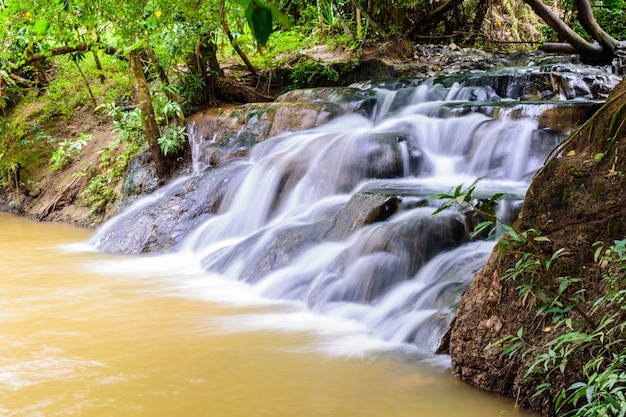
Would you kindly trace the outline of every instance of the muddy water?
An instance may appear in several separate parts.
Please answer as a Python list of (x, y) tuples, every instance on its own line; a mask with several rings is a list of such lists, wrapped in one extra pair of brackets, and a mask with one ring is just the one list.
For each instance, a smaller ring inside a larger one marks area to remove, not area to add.
[(425, 357), (407, 347), (379, 344), (349, 323), (334, 323), (308, 316), (298, 306), (266, 302), (229, 283), (207, 284), (220, 278), (198, 274), (193, 271), (167, 271), (167, 259), (129, 259), (75, 250), (73, 243), (86, 240), (91, 232), (59, 224), (41, 224), (0, 213), (0, 416), (152, 416), (231, 416), (330, 416), (418, 416), (531, 416), (514, 410), (512, 402), (485, 394), (458, 382), (447, 373), (446, 358)]

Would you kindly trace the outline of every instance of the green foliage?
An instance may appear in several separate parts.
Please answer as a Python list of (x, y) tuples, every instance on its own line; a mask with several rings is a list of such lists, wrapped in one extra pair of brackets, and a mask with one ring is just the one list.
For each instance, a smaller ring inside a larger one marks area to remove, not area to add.
[[(120, 134), (118, 139), (99, 151), (97, 173), (93, 174), (95, 170), (91, 167), (84, 171), (81, 175), (93, 175), (90, 179), (86, 187), (79, 196), (81, 205), (90, 208), (89, 213), (91, 215), (103, 213), (109, 204), (115, 202), (117, 195), (115, 188), (119, 178), (125, 173), (128, 166), (132, 159), (139, 151), (142, 148), (133, 131), (127, 132), (120, 130)], [(118, 152), (121, 147), (123, 152)]]
[(275, 7), (271, 5), (263, 3), (257, 0), (231, 0), (245, 8), (245, 17), (254, 37), (261, 46), (266, 46), (268, 40), (273, 30), (273, 23), (277, 22), (285, 27), (289, 27), (289, 21), (287, 17)]
[[(626, 267), (626, 239), (617, 241), (605, 251), (602, 242), (597, 243), (596, 259), (604, 269), (603, 279), (608, 289), (604, 296), (591, 300), (583, 304), (589, 317), (600, 316), (596, 323), (590, 319), (585, 321), (586, 326), (579, 325), (569, 317), (561, 317), (554, 325), (564, 327), (565, 331), (551, 341), (535, 356), (532, 364), (526, 373), (530, 375), (541, 373), (547, 375), (557, 370), (562, 373), (566, 372), (568, 362), (578, 355), (585, 355), (589, 357), (583, 368), (583, 379), (553, 394), (556, 411), (567, 416), (585, 417), (606, 416), (624, 416), (626, 412), (626, 343), (624, 336), (626, 329), (623, 313), (626, 308), (626, 295), (624, 271)], [(537, 390), (536, 396), (548, 393), (551, 387), (550, 382), (544, 382)]]
[(51, 170), (61, 170), (64, 168), (80, 156), (82, 149), (93, 136), (81, 133), (76, 140), (64, 139), (57, 143), (55, 150), (50, 158), (48, 168)]
[(89, 214), (91, 215), (103, 212), (108, 203), (115, 201), (116, 195), (112, 185), (112, 177), (105, 172), (97, 174), (91, 178), (86, 188), (80, 194), (81, 205), (85, 206), (90, 208)]
[[(525, 377), (539, 377), (542, 382), (536, 387), (535, 397), (546, 396), (553, 401), (557, 413), (567, 416), (585, 417), (606, 416), (624, 416), (626, 412), (626, 341), (624, 337), (626, 326), (623, 313), (626, 309), (625, 271), (626, 267), (626, 239), (617, 241), (605, 251), (602, 242), (597, 243), (596, 259), (604, 268), (603, 279), (608, 288), (606, 294), (592, 300), (586, 300), (580, 278), (560, 276), (554, 273), (554, 266), (558, 259), (566, 254), (561, 248), (547, 257), (530, 244), (529, 235), (534, 240), (547, 238), (537, 235), (535, 230), (520, 233), (510, 228), (506, 246), (520, 249), (519, 258), (514, 267), (507, 270), (502, 280), (517, 280), (521, 300), (525, 303), (530, 299), (536, 304), (537, 317), (549, 318), (552, 324), (544, 328), (544, 332), (555, 332), (556, 336), (542, 347), (526, 342), (522, 336), (522, 329), (514, 336), (506, 336), (488, 347), (503, 346), (502, 356), (511, 356), (521, 354), (523, 358), (531, 354), (531, 364), (525, 372)], [(569, 373), (568, 364), (582, 355), (589, 358), (583, 366), (583, 379), (556, 391), (551, 380), (551, 375), (556, 372), (563, 374)]]
[(158, 140), (161, 150), (164, 155), (175, 154), (183, 150), (187, 139), (187, 134), (184, 126), (177, 126), (173, 125), (166, 128)]
[(19, 195), (22, 189), (28, 189), (29, 181), (26, 177), (39, 162), (42, 158), (44, 148), (47, 147), (47, 143), (42, 136), (38, 136), (28, 132), (25, 123), (20, 119), (15, 117), (10, 120), (5, 118), (0, 118), (0, 185), (5, 187), (16, 195), (15, 204), (19, 205)]
[(594, 16), (602, 28), (614, 38), (622, 40), (626, 39), (626, 0), (597, 0), (592, 2), (592, 8), (594, 12)]
[(198, 96), (199, 97), (206, 87), (206, 83), (205, 79), (195, 72), (190, 72), (184, 74), (176, 80), (173, 86), (176, 90), (181, 98), (182, 106), (185, 107), (195, 103)]
[(145, 136), (143, 132), (143, 126), (139, 109), (126, 106), (122, 107), (118, 106), (114, 103), (110, 103), (105, 106), (107, 113), (112, 119), (114, 128), (112, 129), (118, 132), (123, 140), (130, 143), (145, 143)]
[[(549, 324), (543, 328), (543, 332), (556, 335), (541, 347), (525, 336), (525, 330), (521, 327), (515, 335), (507, 335), (486, 347), (490, 350), (499, 350), (501, 355), (510, 358), (530, 358), (530, 364), (525, 371), (525, 378), (539, 378), (534, 397), (547, 397), (553, 404), (558, 415), (579, 417), (622, 416), (626, 415), (626, 304), (626, 239), (614, 241), (607, 249), (603, 242), (596, 242), (595, 260), (603, 271), (602, 276), (606, 291), (596, 299), (587, 300), (581, 278), (559, 275), (557, 266), (561, 258), (569, 254), (563, 249), (551, 251), (549, 238), (536, 229), (520, 231), (508, 225), (501, 224), (506, 233), (496, 246), (502, 260), (513, 256), (516, 262), (502, 274), (501, 280), (515, 282), (521, 302), (528, 307), (532, 305), (537, 317)], [(461, 185), (449, 193), (434, 197), (445, 201), (437, 212), (452, 206), (481, 211), (473, 195), (476, 187), (475, 183), (464, 190)], [(580, 380), (562, 388), (554, 387), (552, 375), (558, 373), (571, 376), (577, 369), (570, 369), (569, 364), (585, 358)], [(485, 223), (501, 223), (497, 218), (492, 217)]]
[(337, 82), (339, 78), (339, 73), (332, 68), (332, 64), (327, 64), (320, 61), (306, 61), (306, 62), (296, 65), (290, 74), (290, 78), (295, 88), (301, 88), (310, 87), (314, 85), (320, 85)]

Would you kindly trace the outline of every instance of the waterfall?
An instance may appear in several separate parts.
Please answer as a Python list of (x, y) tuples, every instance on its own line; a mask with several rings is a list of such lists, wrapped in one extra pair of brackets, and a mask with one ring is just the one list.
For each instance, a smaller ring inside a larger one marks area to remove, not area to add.
[[(194, 137), (195, 127), (189, 131), (197, 173), (183, 184), (142, 202), (105, 225), (90, 241), (97, 247), (117, 237), (112, 230), (135, 227), (138, 221), (130, 216), (148, 204), (155, 206), (145, 214), (155, 217), (153, 229), (161, 227), (162, 213), (211, 190), (210, 209), (198, 209), (193, 217), (179, 210), (168, 217), (187, 218), (193, 229), (171, 245), (197, 261), (205, 271), (248, 283), (262, 297), (300, 302), (316, 313), (358, 321), (380, 338), (396, 343), (411, 343), (426, 351), (434, 351), (453, 318), (460, 298), (493, 249), (493, 242), (474, 240), (471, 235), (471, 220), (463, 213), (451, 210), (432, 216), (439, 203), (431, 197), (477, 181), (476, 199), (506, 193), (499, 207), (502, 218), (514, 217), (533, 176), (550, 152), (568, 132), (547, 125), (545, 111), (566, 106), (564, 100), (579, 92), (578, 105), (598, 106), (597, 100), (587, 103), (589, 91), (571, 74), (561, 77), (567, 82), (554, 86), (553, 102), (528, 102), (518, 94), (531, 95), (523, 86), (511, 84), (509, 72), (505, 74), (508, 84), (503, 87), (501, 74), (480, 85), (476, 75), (450, 82), (436, 79), (399, 81), (351, 87), (364, 97), (363, 103), (375, 96), (377, 105), (360, 107), (357, 99), (348, 100), (348, 112), (320, 126), (300, 131), (287, 131), (255, 145), (247, 158), (213, 166), (199, 156), (202, 139)], [(306, 97), (311, 97), (321, 92), (307, 92)], [(192, 194), (182, 197), (183, 189)], [(522, 71), (524, 77), (534, 72)]]

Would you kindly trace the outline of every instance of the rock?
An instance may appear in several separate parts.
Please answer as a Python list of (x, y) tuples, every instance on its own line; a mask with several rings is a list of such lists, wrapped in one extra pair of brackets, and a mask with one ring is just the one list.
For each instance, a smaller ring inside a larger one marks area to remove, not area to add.
[(383, 221), (396, 212), (400, 206), (397, 197), (384, 195), (357, 193), (350, 200), (347, 205), (339, 210), (331, 210), (325, 218), (313, 223), (286, 228), (276, 231), (269, 241), (263, 241), (262, 247), (257, 247), (258, 243), (263, 236), (263, 232), (254, 235), (222, 254), (216, 262), (214, 255), (203, 263), (207, 270), (224, 274), (233, 263), (235, 259), (245, 259), (243, 271), (239, 271), (239, 279), (249, 282), (254, 282), (273, 271), (285, 266), (305, 249), (324, 240), (343, 240), (356, 230), (370, 224)]
[(140, 206), (131, 206), (123, 213), (105, 225), (90, 241), (97, 249), (112, 253), (138, 254), (143, 253), (162, 253), (177, 248), (188, 235), (220, 207), (226, 188), (236, 181), (242, 166), (233, 162), (218, 168), (212, 168), (197, 176), (180, 179), (158, 191), (150, 197), (139, 202)]
[(209, 109), (189, 117), (187, 123), (191, 145), (196, 158), (193, 163), (201, 167), (224, 163), (232, 159), (246, 156), (256, 143), (289, 130), (300, 130), (321, 125), (336, 117), (344, 112), (339, 106), (331, 102), (321, 101), (309, 103), (304, 101), (292, 102), (281, 101), (276, 103), (255, 103), (243, 105), (238, 107)]

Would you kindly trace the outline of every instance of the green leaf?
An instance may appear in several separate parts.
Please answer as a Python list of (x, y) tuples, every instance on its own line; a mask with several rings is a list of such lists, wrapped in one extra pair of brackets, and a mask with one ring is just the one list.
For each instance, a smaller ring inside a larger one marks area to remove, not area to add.
[(240, 5), (245, 8), (246, 7), (249, 5), (251, 0), (229, 0)]
[(504, 349), (503, 350), (501, 355), (504, 356), (508, 354), (509, 356), (513, 356), (522, 346), (522, 342), (518, 342)]
[(537, 236), (532, 239), (538, 242), (551, 242), (551, 240), (546, 236)]
[(145, 40), (143, 39), (141, 39), (134, 44), (127, 48), (125, 50), (126, 53), (133, 51), (140, 48), (144, 46), (145, 42)]
[(291, 26), (287, 15), (282, 12), (277, 8), (276, 7), (271, 5), (267, 5), (271, 12), (273, 20), (281, 25), (286, 28), (288, 28)]
[(508, 225), (504, 224), (502, 224), (503, 229), (508, 233), (515, 242), (522, 242), (526, 240), (522, 238), (514, 228)]
[(46, 20), (39, 20), (34, 23), (33, 30), (36, 34), (41, 35), (42, 35), (46, 34), (50, 26), (50, 22)]
[(270, 9), (263, 5), (254, 1), (251, 1), (246, 10), (245, 14), (249, 25), (255, 38), (261, 46), (265, 46), (273, 30), (272, 25), (272, 14)]
[(484, 221), (475, 226), (472, 236), (475, 237), (481, 234), (481, 232), (482, 232), (487, 229), (492, 228), (494, 228), (490, 230), (489, 236), (491, 236), (495, 230), (494, 223), (490, 221)]
[(69, 10), (70, 2), (69, 0), (57, 0), (57, 6), (58, 10), (68, 11)]

